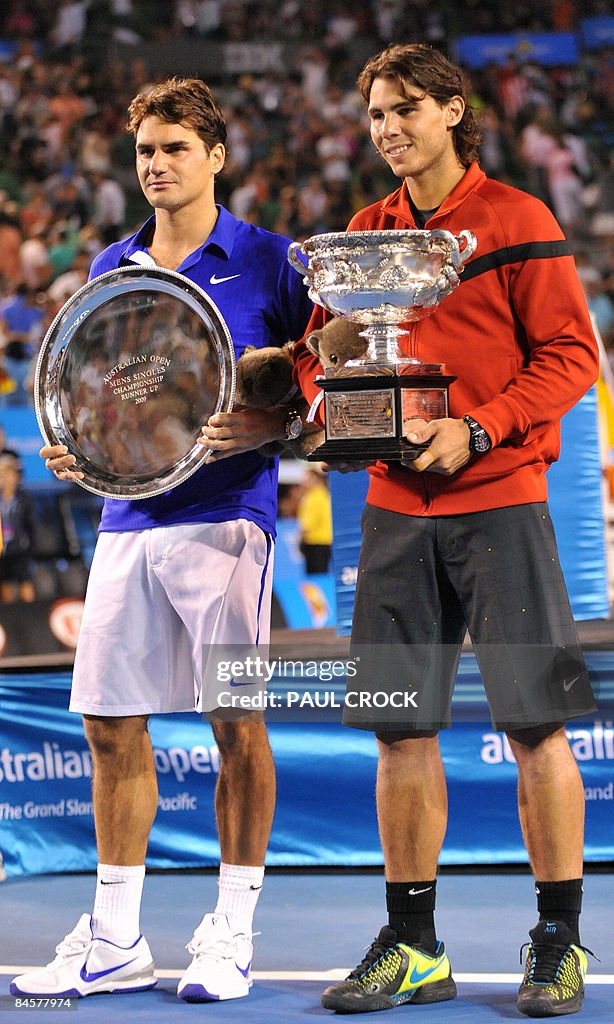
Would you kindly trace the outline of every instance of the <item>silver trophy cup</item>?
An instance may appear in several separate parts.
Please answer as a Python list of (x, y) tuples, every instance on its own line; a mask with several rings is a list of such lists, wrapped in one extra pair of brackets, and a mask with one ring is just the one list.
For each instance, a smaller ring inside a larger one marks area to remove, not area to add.
[(466, 260), (474, 253), (478, 242), (470, 230), (461, 231), (458, 237), (445, 230), (382, 230), (319, 234), (289, 247), (288, 258), (293, 267), (303, 275), (311, 298), (336, 316), (363, 325), (367, 346), (365, 355), (338, 367), (328, 367), (318, 382), (324, 392), (326, 440), (310, 458), (327, 462), (414, 459), (425, 446), (410, 445), (405, 436), (410, 430), (409, 421), (418, 417), (427, 420), (448, 416), (448, 388), (455, 378), (446, 375), (443, 363), (425, 363), (401, 354), (397, 340), (407, 330), (401, 325), (422, 319), (433, 313), (441, 302), (457, 287)]
[(235, 363), (232, 339), (220, 312), (205, 292), (183, 275), (160, 268), (133, 266), (116, 269), (94, 279), (77, 292), (59, 312), (44, 339), (38, 359), (35, 382), (35, 408), (42, 435), (48, 444), (64, 444), (76, 458), (76, 469), (84, 474), (80, 486), (102, 496), (127, 500), (153, 497), (182, 483), (200, 467), (209, 452), (197, 443), (202, 426), (214, 412), (231, 410), (234, 397)]

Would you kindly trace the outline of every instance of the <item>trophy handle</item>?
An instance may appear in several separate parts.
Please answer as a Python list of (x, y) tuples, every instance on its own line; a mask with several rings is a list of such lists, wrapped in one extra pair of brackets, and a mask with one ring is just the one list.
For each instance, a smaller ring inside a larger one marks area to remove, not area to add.
[[(475, 234), (469, 230), (464, 230), (460, 231), (458, 237), (446, 229), (435, 229), (425, 233), (435, 240), (440, 239), (445, 243), (449, 250), (449, 261), (453, 269), (456, 273), (460, 273), (466, 260), (475, 252), (477, 245), (477, 240)], [(464, 242), (464, 246), (461, 253), (460, 246)]]
[(464, 264), (469, 257), (475, 252), (477, 245), (477, 239), (474, 233), (469, 230), (461, 230), (458, 236), (458, 240), (465, 240), (465, 247), (459, 253), (461, 264)]
[(311, 283), (313, 272), (296, 254), (300, 253), (305, 256), (300, 247), (300, 242), (294, 242), (290, 244), (288, 251), (287, 259), (294, 268), (296, 270)]

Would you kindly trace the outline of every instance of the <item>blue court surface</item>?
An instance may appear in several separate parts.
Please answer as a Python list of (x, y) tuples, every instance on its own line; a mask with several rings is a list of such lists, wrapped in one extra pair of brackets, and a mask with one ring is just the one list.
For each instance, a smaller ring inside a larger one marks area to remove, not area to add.
[[(176, 981), (190, 958), (184, 948), (201, 916), (215, 906), (217, 884), (215, 873), (166, 873), (147, 875), (141, 924), (155, 957), (159, 982), (155, 990), (131, 995), (97, 995), (77, 1002), (81, 1022), (165, 1022), (205, 1020), (252, 1024), (296, 1024), (336, 1017), (319, 1006), (320, 992), (332, 981), (342, 977), (362, 959), (362, 953), (385, 921), (381, 873), (269, 873), (257, 910), (253, 986), (249, 998), (220, 1003), (186, 1004), (175, 998)], [(532, 878), (527, 874), (486, 874), (446, 873), (439, 878), (437, 924), (440, 937), (445, 941), (460, 994), (455, 1001), (432, 1005), (397, 1007), (393, 1019), (438, 1024), (449, 1021), (479, 1024), (509, 1020), (529, 1020), (515, 1009), (515, 995), (521, 976), (519, 949), (536, 920)], [(10, 1021), (7, 1012), (26, 1013), (26, 1021), (75, 1021), (73, 1010), (17, 1009), (7, 990), (11, 975), (52, 959), (54, 946), (74, 926), (79, 915), (91, 908), (95, 883), (93, 874), (20, 877), (0, 884), (0, 1019)], [(604, 1024), (614, 1021), (614, 873), (591, 873), (586, 876), (581, 940), (600, 957), (600, 963), (591, 959), (585, 1004), (576, 1020)], [(351, 1016), (376, 1021), (378, 1014)]]

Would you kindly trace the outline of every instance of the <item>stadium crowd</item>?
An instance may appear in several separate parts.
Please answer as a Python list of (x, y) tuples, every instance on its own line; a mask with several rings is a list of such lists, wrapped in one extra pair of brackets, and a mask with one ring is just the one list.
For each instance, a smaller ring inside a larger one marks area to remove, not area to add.
[[(387, 191), (390, 175), (366, 140), (363, 106), (353, 81), (361, 59), (354, 54), (358, 40), (370, 40), (372, 50), (394, 39), (420, 39), (448, 49), (463, 27), (473, 32), (575, 30), (580, 14), (579, 5), (561, 0), (526, 1), (497, 10), (482, 0), (438, 5), (436, 11), (423, 0), (386, 0), (352, 5), (343, 1), (310, 3), (237, 0), (61, 0), (20, 1), (10, 5), (0, 25), (0, 38), (9, 47), (0, 66), (0, 328), (0, 404), (30, 401), (33, 359), (56, 310), (85, 282), (92, 257), (105, 245), (133, 229), (143, 211), (132, 168), (132, 141), (123, 129), (127, 99), (159, 76), (140, 58), (139, 46), (150, 39), (170, 43), (176, 52), (187, 38), (224, 42), (282, 39), (294, 43), (292, 68), (231, 76), (213, 68), (201, 69), (225, 99), (230, 124), (228, 165), (220, 184), (220, 197), (237, 216), (300, 239), (321, 231), (343, 229), (351, 213)], [(584, 51), (574, 66), (544, 68), (512, 51), (502, 65), (491, 64), (471, 74), (475, 106), (480, 110), (483, 128), (481, 160), (486, 172), (540, 195), (549, 205), (577, 247), (589, 299), (608, 344), (614, 329), (614, 159), (609, 154), (614, 136), (614, 49)], [(582, 5), (581, 17), (603, 13), (608, 5), (596, 0)], [(134, 60), (113, 57), (113, 42), (130, 46)]]

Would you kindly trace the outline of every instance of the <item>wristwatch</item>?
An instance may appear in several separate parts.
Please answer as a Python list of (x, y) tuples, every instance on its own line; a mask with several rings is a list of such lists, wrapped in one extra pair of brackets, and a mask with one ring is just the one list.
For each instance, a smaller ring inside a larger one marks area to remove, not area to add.
[(290, 441), (297, 440), (301, 435), (303, 431), (303, 422), (299, 413), (295, 408), (289, 407), (287, 413), (284, 429), (285, 440)]
[(470, 430), (469, 449), (472, 453), (479, 454), (483, 454), (489, 451), (492, 446), (492, 441), (485, 429), (476, 421), (471, 417), (466, 415), (462, 418)]

